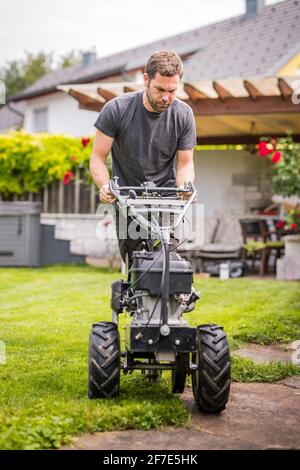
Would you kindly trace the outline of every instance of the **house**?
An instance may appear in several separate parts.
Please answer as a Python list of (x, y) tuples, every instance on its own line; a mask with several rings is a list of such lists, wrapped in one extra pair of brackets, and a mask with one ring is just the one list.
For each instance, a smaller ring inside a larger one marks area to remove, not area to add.
[[(300, 75), (300, 0), (286, 0), (266, 7), (263, 0), (245, 0), (245, 14), (103, 58), (97, 59), (94, 53), (86, 53), (81, 64), (47, 74), (31, 86), (12, 99), (14, 104), (24, 100), (26, 104), (24, 127), (29, 132), (69, 133), (77, 136), (85, 136), (94, 132), (93, 124), (103, 103), (111, 96), (112, 83), (127, 82), (127, 91), (140, 78), (147, 58), (155, 51), (163, 48), (173, 50), (182, 57), (184, 64), (184, 92), (199, 101), (194, 107), (197, 113), (197, 135), (199, 144), (215, 145), (214, 149), (195, 149), (196, 184), (200, 201), (204, 202), (206, 216), (230, 214), (236, 217), (243, 213), (257, 210), (270, 202), (270, 184), (263, 172), (266, 162), (245, 149), (219, 149), (218, 144), (231, 144), (254, 143), (266, 132), (282, 136), (287, 129), (292, 129), (297, 139), (300, 135), (299, 105), (291, 105), (291, 84), (284, 77)], [(268, 98), (272, 99), (272, 108), (263, 109)], [(237, 86), (238, 102), (232, 100)], [(237, 107), (232, 110), (231, 102), (235, 102)]]
[(0, 133), (4, 133), (8, 130), (18, 130), (24, 127), (24, 116), (26, 105), (26, 101), (19, 101), (13, 104), (9, 103), (5, 105), (0, 108)]
[(146, 59), (153, 51), (165, 48), (176, 51), (182, 58), (184, 63), (184, 80), (188, 82), (219, 79), (229, 77), (246, 77), (300, 75), (300, 30), (299, 26), (300, 10), (300, 0), (288, 0), (264, 7), (264, 0), (246, 0), (246, 14), (242, 15), (125, 51), (106, 57), (97, 59), (95, 53), (85, 53), (81, 64), (49, 73), (18, 95), (11, 98), (12, 102), (26, 101), (24, 127), (27, 132), (38, 132), (43, 130), (53, 133), (69, 133), (76, 136), (82, 136), (92, 133), (96, 112), (78, 109), (76, 102), (56, 88), (59, 85), (71, 83), (87, 83), (96, 82), (135, 81), (143, 71)]

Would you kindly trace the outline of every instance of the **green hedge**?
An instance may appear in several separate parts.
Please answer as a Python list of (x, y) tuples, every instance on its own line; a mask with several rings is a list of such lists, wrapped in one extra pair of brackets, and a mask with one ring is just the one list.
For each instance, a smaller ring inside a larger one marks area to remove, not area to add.
[(21, 195), (27, 192), (39, 192), (40, 189), (58, 180), (63, 180), (65, 174), (70, 171), (74, 173), (80, 168), (80, 177), (88, 183), (92, 182), (89, 171), (89, 161), (92, 149), (93, 137), (85, 138), (74, 137), (66, 135), (50, 135), (46, 133), (33, 134), (29, 134), (22, 131), (13, 131), (8, 134), (0, 134), (0, 193), (4, 199), (13, 194)]

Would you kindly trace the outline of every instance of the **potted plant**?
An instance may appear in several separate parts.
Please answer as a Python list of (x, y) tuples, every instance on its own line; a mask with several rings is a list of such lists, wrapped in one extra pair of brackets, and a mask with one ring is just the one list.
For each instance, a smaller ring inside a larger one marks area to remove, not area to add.
[(287, 256), (300, 256), (300, 209), (295, 208), (287, 212), (285, 218), (279, 220), (276, 224), (277, 229), (288, 235), (285, 236), (285, 252)]

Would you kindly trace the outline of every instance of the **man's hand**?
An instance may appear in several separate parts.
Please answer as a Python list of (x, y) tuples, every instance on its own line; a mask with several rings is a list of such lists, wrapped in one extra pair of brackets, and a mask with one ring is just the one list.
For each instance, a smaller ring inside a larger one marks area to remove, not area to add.
[(99, 191), (99, 193), (100, 201), (107, 204), (112, 204), (116, 199), (112, 194), (109, 189), (109, 185), (110, 184), (106, 183), (102, 185)]
[[(179, 197), (183, 200), (187, 200), (191, 197), (192, 193), (191, 191), (187, 192), (180, 192), (178, 193)], [(184, 189), (184, 186), (178, 186), (178, 189)], [(192, 201), (195, 202), (197, 201), (197, 197)]]
[[(192, 193), (193, 192), (180, 192), (178, 193), (180, 198), (183, 200), (187, 200), (191, 197)], [(180, 190), (182, 188), (183, 190), (183, 187), (179, 187)]]

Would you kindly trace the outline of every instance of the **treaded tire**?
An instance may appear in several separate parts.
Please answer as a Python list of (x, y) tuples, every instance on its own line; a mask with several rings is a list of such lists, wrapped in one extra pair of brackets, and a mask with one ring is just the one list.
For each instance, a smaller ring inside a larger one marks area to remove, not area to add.
[(189, 354), (187, 353), (177, 353), (176, 358), (176, 369), (172, 370), (172, 393), (176, 394), (180, 394), (184, 392), (186, 378), (189, 366)]
[(192, 373), (192, 383), (194, 398), (198, 409), (206, 413), (218, 413), (225, 409), (229, 396), (231, 379), (230, 370), (230, 351), (226, 335), (223, 330), (223, 327), (212, 324), (198, 326), (197, 337), (197, 351), (193, 356), (193, 361), (198, 365), (198, 369)]
[(111, 322), (101, 322), (93, 325), (89, 340), (88, 376), (88, 395), (90, 399), (103, 398), (111, 398), (119, 395), (120, 381), (120, 344), (118, 328), (116, 324)]

